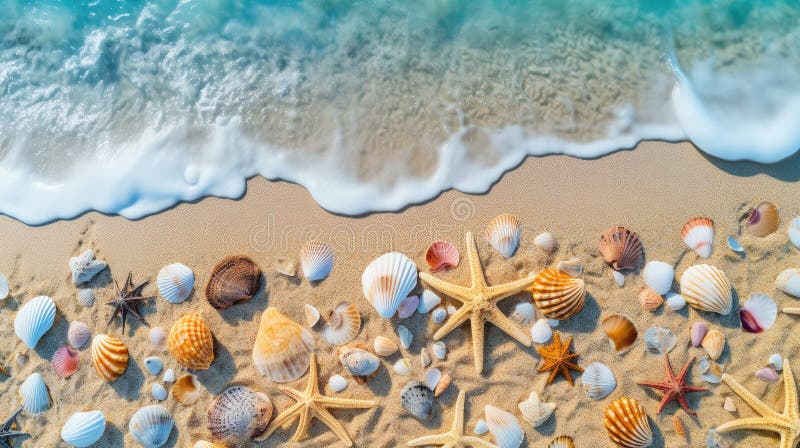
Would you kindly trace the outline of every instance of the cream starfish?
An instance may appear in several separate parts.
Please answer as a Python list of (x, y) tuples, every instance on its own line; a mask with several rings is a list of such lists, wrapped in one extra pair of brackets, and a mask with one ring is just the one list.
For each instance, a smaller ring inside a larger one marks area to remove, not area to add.
[(298, 426), (291, 440), (296, 442), (305, 437), (310, 426), (312, 418), (316, 417), (328, 426), (348, 447), (354, 445), (343, 426), (333, 416), (327, 409), (362, 409), (371, 408), (377, 405), (377, 400), (362, 400), (328, 397), (321, 394), (318, 385), (318, 374), (315, 353), (310, 355), (310, 366), (306, 389), (302, 392), (292, 388), (284, 386), (280, 388), (282, 392), (294, 399), (296, 403), (279, 414), (272, 422), (264, 433), (257, 440), (264, 440), (280, 427), (290, 425), (294, 420), (299, 418)]
[(762, 417), (743, 418), (724, 423), (716, 428), (719, 433), (743, 429), (773, 432), (781, 436), (780, 448), (795, 448), (800, 440), (800, 411), (798, 407), (798, 401), (797, 386), (790, 366), (789, 359), (784, 359), (783, 366), (784, 397), (785, 401), (783, 414), (773, 410), (729, 375), (723, 373), (722, 380), (752, 408)]
[(476, 437), (464, 435), (464, 410), (465, 392), (463, 389), (459, 394), (455, 407), (456, 412), (452, 426), (449, 432), (421, 437), (408, 442), (407, 447), (437, 445), (443, 448), (463, 448), (467, 447), (480, 448), (498, 448), (497, 446)]
[(496, 303), (529, 287), (535, 279), (531, 276), (511, 282), (493, 286), (488, 286), (485, 279), (476, 246), (471, 232), (466, 232), (466, 242), (471, 281), (471, 285), (467, 287), (457, 285), (444, 281), (426, 273), (420, 273), (420, 278), (431, 287), (463, 304), (434, 335), (434, 340), (440, 340), (467, 320), (471, 319), (471, 329), (473, 344), (474, 365), (478, 373), (482, 372), (484, 353), (484, 326), (486, 321), (490, 322), (527, 347), (531, 345), (531, 338), (498, 309)]

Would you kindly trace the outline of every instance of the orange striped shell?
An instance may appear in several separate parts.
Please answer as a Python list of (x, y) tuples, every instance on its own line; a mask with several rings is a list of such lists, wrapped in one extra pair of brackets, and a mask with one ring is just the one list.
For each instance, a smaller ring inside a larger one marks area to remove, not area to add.
[(227, 256), (215, 265), (206, 283), (205, 290), (206, 299), (215, 309), (222, 310), (239, 301), (250, 300), (260, 287), (261, 271), (254, 261), (245, 255)]
[(652, 443), (653, 437), (648, 418), (642, 405), (635, 399), (624, 397), (620, 397), (614, 401), (607, 407), (604, 418), (604, 425), (611, 440), (616, 444), (622, 447), (629, 448), (644, 448), (649, 447)]
[(643, 258), (643, 245), (637, 233), (621, 226), (613, 226), (601, 235), (599, 246), (599, 251), (607, 263), (611, 264), (615, 270), (635, 269), (641, 262)]
[(579, 312), (584, 306), (586, 294), (585, 282), (581, 279), (572, 277), (556, 269), (547, 268), (536, 276), (531, 290), (534, 302), (546, 318), (561, 320), (569, 318)]
[(96, 371), (102, 379), (108, 382), (113, 382), (123, 374), (127, 367), (128, 357), (128, 349), (122, 341), (114, 337), (104, 334), (98, 334), (93, 339), (91, 347), (91, 355), (93, 365)]
[(203, 370), (208, 369), (214, 360), (214, 345), (212, 332), (200, 315), (196, 314), (188, 314), (179, 318), (171, 328), (168, 337), (168, 349), (178, 362), (190, 369), (198, 369)]

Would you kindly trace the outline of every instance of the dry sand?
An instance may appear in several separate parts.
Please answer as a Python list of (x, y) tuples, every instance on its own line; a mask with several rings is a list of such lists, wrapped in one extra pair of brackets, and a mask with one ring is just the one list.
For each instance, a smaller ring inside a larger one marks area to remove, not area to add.
[[(101, 303), (111, 297), (111, 277), (121, 280), (131, 270), (135, 281), (153, 280), (161, 266), (178, 260), (191, 267), (197, 276), (195, 293), (183, 304), (171, 305), (159, 297), (140, 307), (150, 325), (167, 327), (182, 314), (197, 310), (207, 318), (216, 338), (216, 360), (209, 370), (196, 372), (205, 389), (199, 403), (187, 408), (170, 397), (162, 403), (175, 416), (176, 426), (167, 446), (186, 447), (210, 435), (205, 428), (207, 407), (228, 385), (242, 384), (270, 395), (278, 412), (291, 404), (268, 380), (255, 372), (250, 355), (261, 311), (269, 304), (302, 323), (304, 302), (314, 304), (325, 313), (343, 299), (356, 303), (364, 323), (356, 341), (369, 342), (380, 333), (392, 337), (400, 321), (381, 319), (360, 293), (360, 274), (371, 258), (394, 249), (405, 253), (425, 269), (424, 250), (437, 238), (453, 241), (464, 255), (464, 231), (474, 229), (489, 284), (513, 280), (561, 259), (577, 255), (586, 259), (584, 276), (590, 296), (584, 310), (556, 330), (572, 337), (582, 367), (599, 360), (613, 369), (619, 386), (608, 398), (592, 402), (577, 383), (573, 388), (562, 378), (545, 388), (546, 375), (535, 373), (540, 359), (533, 347), (523, 347), (492, 326), (487, 331), (486, 364), (482, 376), (473, 371), (468, 326), (447, 335), (448, 357), (433, 364), (454, 378), (450, 389), (437, 399), (431, 418), (423, 422), (400, 410), (398, 394), (407, 379), (390, 368), (398, 355), (388, 358), (366, 387), (351, 382), (341, 397), (378, 397), (381, 405), (372, 411), (333, 411), (360, 447), (401, 446), (411, 438), (447, 430), (459, 388), (467, 391), (466, 416), (468, 433), (483, 415), (483, 405), (490, 404), (516, 412), (516, 404), (534, 390), (558, 406), (554, 416), (538, 429), (527, 427), (524, 446), (545, 447), (555, 435), (569, 434), (581, 448), (611, 445), (602, 426), (601, 414), (610, 401), (623, 395), (638, 399), (650, 414), (656, 446), (687, 446), (672, 430), (672, 415), (678, 415), (689, 426), (690, 446), (703, 446), (706, 430), (728, 420), (755, 414), (737, 397), (738, 417), (721, 409), (724, 397), (734, 395), (726, 385), (707, 385), (693, 368), (692, 383), (710, 387), (710, 391), (689, 397), (699, 416), (695, 421), (673, 404), (657, 415), (658, 396), (634, 381), (662, 379), (663, 359), (645, 353), (642, 337), (627, 354), (614, 355), (598, 321), (608, 313), (623, 313), (634, 319), (642, 335), (649, 326), (667, 326), (678, 335), (678, 344), (670, 355), (675, 369), (703, 350), (689, 347), (689, 326), (700, 318), (727, 335), (728, 347), (721, 359), (727, 371), (777, 410), (783, 407), (781, 384), (766, 384), (752, 375), (775, 352), (794, 357), (800, 344), (791, 334), (798, 325), (796, 317), (780, 314), (774, 327), (761, 335), (742, 333), (735, 312), (726, 317), (684, 309), (676, 313), (663, 307), (653, 314), (640, 309), (636, 297), (643, 284), (639, 271), (627, 274), (625, 287), (618, 287), (596, 249), (598, 237), (609, 225), (622, 224), (640, 232), (648, 259), (675, 263), (677, 275), (698, 260), (680, 241), (679, 228), (689, 218), (703, 214), (715, 219), (717, 236), (711, 263), (723, 269), (735, 285), (737, 303), (755, 291), (771, 293), (780, 306), (796, 301), (773, 288), (774, 279), (781, 270), (798, 265), (800, 252), (789, 243), (785, 229), (789, 220), (800, 213), (799, 156), (772, 167), (706, 159), (690, 145), (647, 142), (635, 150), (588, 161), (564, 157), (531, 158), (504, 178), (485, 196), (469, 196), (451, 191), (430, 202), (395, 213), (378, 214), (357, 218), (334, 216), (319, 208), (300, 186), (254, 179), (242, 200), (203, 199), (138, 221), (89, 213), (78, 219), (32, 228), (6, 217), (0, 218), (0, 270), (10, 278), (11, 296), (0, 303), (0, 360), (13, 376), (0, 378), (0, 418), (19, 407), (18, 387), (31, 372), (41, 372), (50, 389), (53, 407), (40, 416), (20, 415), (21, 428), (34, 436), (16, 445), (26, 447), (67, 446), (58, 438), (62, 423), (76, 410), (101, 409), (109, 425), (97, 447), (138, 446), (127, 431), (128, 419), (139, 407), (154, 403), (149, 386), (158, 379), (148, 374), (143, 365), (144, 357), (158, 354), (179, 377), (186, 372), (168, 353), (155, 353), (147, 339), (148, 328), (134, 321), (122, 336), (118, 322), (112, 323), (107, 331), (122, 338), (132, 351), (126, 374), (112, 384), (102, 382), (92, 368), (88, 351), (82, 351), (79, 371), (67, 380), (57, 378), (48, 363), (54, 351), (65, 342), (69, 321), (85, 321), (97, 334), (104, 331), (110, 308)], [(266, 274), (265, 286), (254, 299), (219, 312), (208, 306), (201, 289), (213, 264), (225, 254), (250, 253)], [(313, 237), (332, 242), (337, 258), (332, 276), (317, 285), (275, 274), (276, 257), (297, 255), (302, 242)], [(58, 306), (57, 323), (31, 351), (13, 333), (13, 316), (22, 304), (39, 294), (52, 295)], [(99, 301), (92, 309), (77, 305), (67, 260), (88, 247), (111, 266), (93, 281)], [(490, 218), (504, 212), (517, 214), (525, 224), (522, 247), (507, 261), (491, 249), (481, 235)], [(761, 240), (742, 233), (741, 222), (749, 206), (767, 198), (781, 210), (781, 230)], [(413, 363), (412, 378), (422, 378), (419, 349), (430, 346), (436, 326), (427, 315), (415, 315), (401, 322), (416, 333), (411, 349), (403, 352)], [(287, 443), (293, 428), (254, 446), (343, 446), (321, 422), (314, 420), (309, 439), (297, 444)], [(723, 435), (730, 446), (778, 446), (774, 435), (741, 432)], [(322, 383), (342, 369), (331, 348), (320, 336), (317, 345)], [(549, 259), (530, 244), (534, 235), (547, 229), (557, 236), (560, 249)], [(746, 256), (735, 255), (724, 246), (727, 235), (736, 235), (747, 250)], [(466, 283), (465, 263), (441, 277)], [(505, 313), (530, 295), (519, 295), (500, 302)], [(12, 359), (19, 352), (27, 352), (29, 362), (20, 368)], [(303, 386), (305, 376), (292, 385)]]

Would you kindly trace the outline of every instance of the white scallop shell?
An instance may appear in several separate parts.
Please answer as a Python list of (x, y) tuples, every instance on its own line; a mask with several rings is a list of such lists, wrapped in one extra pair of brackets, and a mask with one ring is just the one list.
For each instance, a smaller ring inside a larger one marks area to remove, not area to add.
[(515, 215), (504, 214), (496, 217), (489, 223), (486, 229), (486, 237), (491, 246), (501, 254), (504, 258), (510, 258), (515, 252), (518, 246), (522, 231), (519, 220)]
[(525, 420), (534, 427), (538, 427), (542, 424), (552, 415), (556, 408), (556, 404), (554, 403), (542, 402), (535, 391), (531, 391), (527, 400), (518, 403), (518, 408), (520, 411), (524, 420)]
[(674, 311), (678, 311), (686, 306), (686, 301), (684, 297), (680, 294), (671, 292), (666, 295), (665, 300), (668, 306)]
[(413, 340), (413, 333), (406, 327), (402, 325), (398, 325), (397, 331), (402, 347), (406, 349), (410, 347)]
[(153, 356), (145, 358), (144, 363), (146, 370), (152, 375), (158, 375), (163, 368), (163, 362), (160, 358)]
[(398, 374), (406, 376), (410, 374), (411, 370), (411, 366), (408, 360), (404, 358), (400, 358), (395, 362), (393, 366), (393, 370)]
[(424, 290), (421, 295), (419, 303), (417, 308), (417, 312), (421, 314), (425, 314), (429, 312), (434, 308), (441, 303), (441, 298), (431, 290)]
[(594, 362), (585, 368), (581, 379), (584, 390), (589, 397), (594, 400), (598, 400), (607, 397), (616, 387), (616, 381), (612, 371), (605, 365), (599, 362)]
[(800, 298), (800, 270), (793, 268), (789, 268), (781, 272), (777, 277), (775, 283), (776, 287), (785, 293), (794, 297)]
[[(744, 330), (752, 332), (759, 332), (767, 330), (773, 326), (777, 317), (777, 306), (775, 302), (769, 295), (761, 293), (754, 293), (742, 304), (739, 314)], [(747, 328), (745, 323), (746, 321), (746, 315), (751, 325), (755, 324), (756, 328)]]
[(730, 282), (721, 270), (713, 266), (704, 264), (690, 266), (683, 274), (680, 280), (681, 294), (689, 305), (698, 310), (709, 311), (724, 315), (730, 314), (732, 307), (732, 290)]
[(666, 294), (671, 288), (674, 277), (674, 268), (669, 264), (659, 261), (649, 261), (646, 265), (642, 273), (643, 278), (648, 287), (660, 295)]
[(60, 433), (62, 440), (71, 445), (78, 448), (83, 448), (88, 447), (97, 442), (102, 436), (105, 431), (106, 425), (106, 420), (104, 414), (98, 410), (73, 413), (64, 424)]
[(146, 448), (159, 448), (165, 444), (168, 440), (174, 424), (174, 420), (168, 411), (163, 407), (159, 405), (150, 405), (142, 408), (132, 415), (129, 422), (129, 431), (134, 439)]
[(191, 269), (180, 263), (174, 263), (163, 267), (159, 272), (156, 281), (158, 292), (164, 299), (173, 304), (183, 303), (189, 296), (194, 286), (195, 277)]
[(518, 302), (515, 306), (512, 312), (509, 317), (521, 325), (529, 325), (535, 317), (535, 309), (533, 304), (529, 302)]
[(340, 302), (334, 309), (322, 330), (323, 337), (329, 343), (335, 345), (341, 345), (346, 343), (355, 338), (360, 330), (361, 324), (361, 320), (360, 315), (355, 305), (349, 302)]
[(21, 399), (23, 410), (29, 414), (36, 415), (47, 411), (50, 407), (50, 399), (47, 387), (42, 377), (39, 373), (33, 373), (27, 377), (20, 387), (19, 392)]
[(362, 275), (362, 284), (363, 294), (383, 318), (389, 318), (393, 317), (400, 304), (409, 294), (417, 284), (417, 269), (415, 264), (405, 255), (395, 252), (391, 252), (378, 257), (369, 264)]
[(435, 357), (440, 360), (445, 360), (447, 352), (446, 344), (442, 341), (437, 341), (432, 344), (432, 351)]
[(163, 401), (167, 396), (167, 392), (165, 388), (161, 384), (157, 383), (153, 383), (151, 386), (151, 393), (152, 397), (158, 401)]
[(340, 375), (336, 374), (329, 378), (328, 385), (331, 391), (336, 392), (340, 392), (345, 389), (348, 385), (347, 380)]
[(427, 370), (425, 374), (425, 383), (431, 390), (435, 390), (437, 385), (442, 377), (442, 373), (439, 369), (435, 368), (430, 368), (432, 369)]
[(485, 420), (483, 419), (479, 419), (476, 423), (475, 425), (474, 432), (479, 435), (485, 434), (488, 430), (488, 426)]
[(10, 290), (8, 281), (6, 277), (1, 272), (0, 275), (0, 300), (1, 300), (5, 299), (8, 295)]
[(683, 240), (687, 246), (693, 250), (699, 256), (706, 259), (710, 257), (713, 251), (714, 229), (712, 221), (704, 218), (693, 219), (682, 228)]
[(14, 327), (16, 335), (23, 341), (28, 348), (34, 348), (40, 339), (51, 327), (55, 320), (56, 307), (53, 299), (47, 296), (37, 296), (26, 303), (18, 312), (14, 321)]
[(665, 355), (674, 348), (677, 342), (677, 337), (670, 329), (662, 327), (652, 327), (647, 329), (644, 336), (645, 344), (645, 350), (649, 353), (657, 355)]
[(524, 432), (515, 416), (508, 412), (490, 405), (486, 405), (484, 410), (485, 412), (485, 419), (490, 432), (492, 433), (499, 448), (518, 448), (522, 443), (524, 436)]
[(85, 307), (89, 307), (93, 306), (96, 300), (93, 288), (79, 288), (76, 293), (76, 300), (80, 305)]
[(531, 337), (533, 342), (539, 344), (543, 344), (550, 340), (553, 333), (551, 328), (547, 319), (539, 319), (531, 328)]
[(446, 319), (448, 314), (445, 308), (439, 307), (435, 309), (434, 309), (432, 313), (431, 312), (431, 317), (435, 324), (441, 324)]
[(304, 245), (300, 253), (300, 257), (302, 269), (305, 276), (308, 281), (320, 281), (326, 278), (330, 273), (333, 267), (334, 259), (334, 255), (332, 247), (327, 243), (316, 241), (307, 241)]
[(151, 344), (156, 350), (163, 351), (167, 350), (167, 334), (166, 330), (162, 327), (157, 326), (150, 329), (148, 334), (149, 340)]
[(789, 238), (793, 245), (799, 249), (800, 249), (800, 217), (796, 217), (790, 221), (787, 231), (788, 231)]
[(69, 344), (73, 347), (80, 350), (86, 348), (91, 338), (91, 330), (87, 325), (79, 321), (72, 321), (69, 326), (67, 336)]

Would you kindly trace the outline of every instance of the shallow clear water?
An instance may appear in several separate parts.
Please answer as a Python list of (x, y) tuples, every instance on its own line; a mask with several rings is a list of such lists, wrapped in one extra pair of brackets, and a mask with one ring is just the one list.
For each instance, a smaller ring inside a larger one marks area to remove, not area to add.
[(447, 188), (479, 193), (528, 155), (562, 153), (588, 158), (635, 145), (640, 139), (691, 139), (702, 150), (721, 158), (777, 162), (800, 148), (800, 69), (800, 4), (786, 1), (538, 1), (258, 1), (156, 1), (31, 2), (0, 0), (0, 203), (0, 212), (33, 224), (76, 215), (90, 209), (137, 218), (180, 202), (210, 195), (236, 197), (243, 192), (246, 178), (257, 175), (303, 184), (323, 207), (340, 214), (392, 210), (431, 198)]

